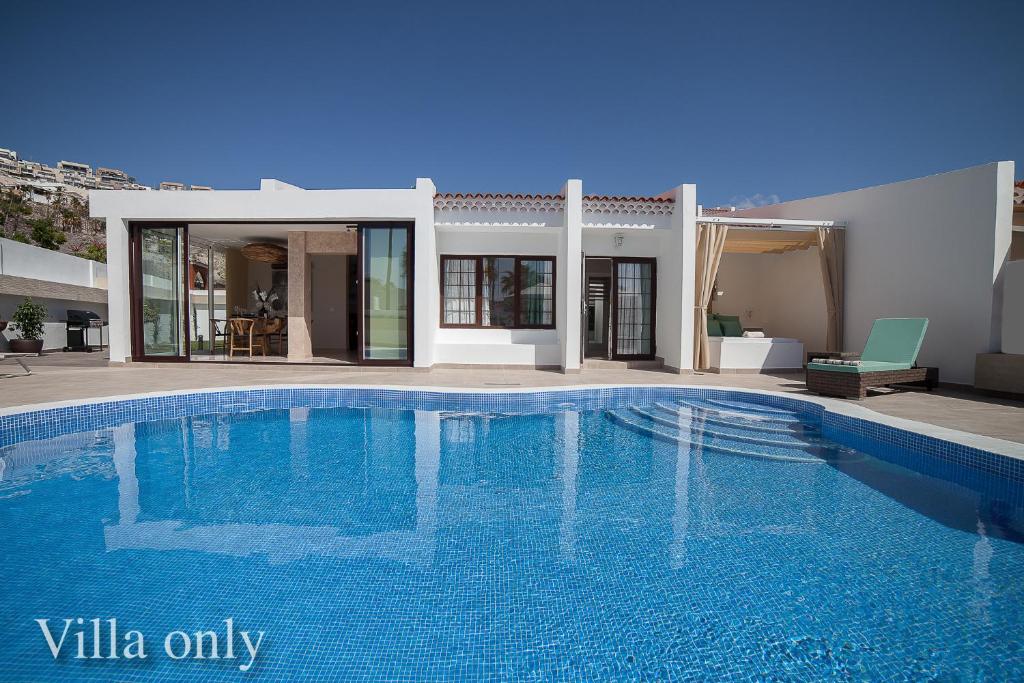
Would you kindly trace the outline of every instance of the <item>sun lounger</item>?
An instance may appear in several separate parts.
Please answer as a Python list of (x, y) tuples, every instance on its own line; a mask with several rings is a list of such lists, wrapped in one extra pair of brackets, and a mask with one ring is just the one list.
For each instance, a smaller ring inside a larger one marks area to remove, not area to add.
[(807, 365), (806, 382), (808, 390), (818, 394), (848, 398), (864, 398), (868, 388), (922, 382), (930, 390), (937, 382), (937, 368), (916, 367), (916, 362), (928, 325), (928, 318), (891, 318), (875, 320), (860, 360), (815, 359)]

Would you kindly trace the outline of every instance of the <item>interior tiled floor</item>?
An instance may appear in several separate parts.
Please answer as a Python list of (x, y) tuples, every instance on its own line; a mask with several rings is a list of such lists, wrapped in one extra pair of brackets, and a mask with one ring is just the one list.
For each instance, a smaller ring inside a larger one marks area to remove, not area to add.
[[(263, 384), (368, 384), (478, 388), (569, 386), (596, 384), (700, 384), (805, 393), (802, 373), (764, 375), (670, 374), (655, 369), (587, 368), (577, 374), (529, 369), (434, 369), (427, 371), (335, 365), (282, 365), (261, 363), (213, 364), (209, 363), (108, 366), (105, 353), (54, 353), (28, 359), (33, 376), (14, 376), (21, 370), (12, 361), (0, 366), (0, 371), (11, 373), (0, 381), (0, 408), (46, 402), (158, 391)], [(987, 397), (964, 391), (941, 389), (934, 392), (910, 391), (871, 395), (860, 403), (865, 407), (897, 417), (921, 421), (953, 429), (1024, 443), (1024, 402)]]

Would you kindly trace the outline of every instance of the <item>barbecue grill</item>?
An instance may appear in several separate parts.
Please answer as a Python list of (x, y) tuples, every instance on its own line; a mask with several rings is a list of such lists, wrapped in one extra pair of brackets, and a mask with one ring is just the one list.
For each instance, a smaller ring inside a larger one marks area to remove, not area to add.
[(107, 323), (101, 319), (99, 315), (91, 311), (67, 309), (65, 322), (66, 328), (67, 343), (63, 351), (81, 351), (92, 352), (95, 345), (88, 344), (88, 329), (99, 329), (99, 343), (98, 348), (101, 352), (104, 348), (103, 339), (103, 328)]

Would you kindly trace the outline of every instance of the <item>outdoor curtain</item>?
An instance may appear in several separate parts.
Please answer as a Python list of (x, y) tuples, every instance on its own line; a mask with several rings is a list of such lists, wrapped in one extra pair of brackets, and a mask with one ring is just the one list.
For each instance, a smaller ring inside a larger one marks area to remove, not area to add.
[(842, 351), (843, 339), (843, 296), (844, 230), (833, 228), (818, 227), (817, 232), (821, 271), (826, 300), (827, 322), (826, 351)]
[(714, 286), (728, 231), (728, 226), (719, 224), (699, 223), (697, 229), (696, 274), (696, 299), (694, 309), (694, 330), (696, 334), (693, 357), (693, 366), (696, 371), (710, 368), (710, 353), (707, 323), (707, 312), (713, 294)]

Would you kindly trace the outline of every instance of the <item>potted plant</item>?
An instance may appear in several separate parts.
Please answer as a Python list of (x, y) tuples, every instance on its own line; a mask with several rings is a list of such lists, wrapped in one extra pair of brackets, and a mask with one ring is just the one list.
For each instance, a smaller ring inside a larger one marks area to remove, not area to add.
[(43, 346), (43, 338), (44, 322), (48, 311), (43, 305), (33, 302), (30, 298), (26, 298), (16, 309), (12, 317), (10, 327), (19, 334), (20, 338), (16, 339), (10, 339), (8, 343), (11, 351), (17, 353), (41, 353)]

